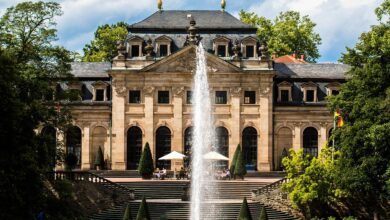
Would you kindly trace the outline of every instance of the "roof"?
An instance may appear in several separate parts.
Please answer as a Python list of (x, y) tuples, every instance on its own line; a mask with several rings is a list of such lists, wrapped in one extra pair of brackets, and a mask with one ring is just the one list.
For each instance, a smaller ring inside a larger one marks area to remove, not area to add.
[(108, 62), (72, 62), (71, 65), (72, 71), (71, 69), (71, 74), (75, 76), (75, 77), (88, 78), (92, 78), (109, 77), (107, 71), (111, 68), (111, 64)]
[(275, 63), (274, 68), (277, 72), (277, 78), (300, 78), (315, 79), (313, 78), (322, 79), (346, 79), (346, 74), (350, 69), (350, 65), (340, 64), (327, 63), (313, 64), (304, 64), (306, 65), (298, 64), (291, 64)]
[(297, 58), (291, 55), (283, 55), (285, 56), (281, 56), (273, 59), (275, 63), (293, 64), (307, 64), (309, 63), (302, 59), (297, 59)]
[(129, 26), (129, 30), (134, 29), (176, 29), (182, 29), (187, 30), (189, 24), (189, 20), (186, 15), (190, 14), (194, 18), (196, 22), (196, 26), (201, 29), (243, 29), (252, 30), (256, 31), (256, 28), (242, 22), (227, 12), (223, 12), (218, 10), (164, 10), (156, 12), (144, 20)]

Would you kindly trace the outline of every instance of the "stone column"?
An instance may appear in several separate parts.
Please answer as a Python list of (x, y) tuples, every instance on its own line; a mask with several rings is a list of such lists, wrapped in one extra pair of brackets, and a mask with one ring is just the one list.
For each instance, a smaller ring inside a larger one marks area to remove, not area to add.
[(93, 162), (90, 161), (90, 137), (91, 139), (90, 131), (90, 126), (88, 125), (84, 125), (83, 127), (82, 138), (81, 149), (82, 153), (81, 158), (81, 163), (82, 161), (81, 168), (83, 170), (88, 170), (93, 168)]
[[(170, 150), (180, 152), (184, 154), (183, 137), (183, 99), (184, 87), (174, 87), (173, 90), (173, 112), (174, 116), (173, 121), (173, 132), (172, 141), (171, 143), (172, 149)], [(180, 170), (180, 169), (183, 165), (182, 161), (180, 161), (176, 160), (172, 161), (171, 169), (174, 170)]]
[[(145, 115), (145, 140), (143, 140), (143, 142), (144, 146), (148, 141), (151, 150), (152, 158), (155, 158), (155, 150), (154, 145), (155, 145), (154, 141), (155, 137), (154, 132), (155, 128), (154, 123), (154, 94), (155, 88), (150, 86), (143, 88), (143, 92), (145, 96), (145, 105), (144, 109)], [(154, 165), (156, 161), (154, 159)]]
[(302, 145), (301, 128), (301, 124), (303, 123), (298, 122), (297, 123), (293, 123), (294, 127), (293, 140), (293, 149), (296, 151), (300, 149), (301, 147), (302, 149)]
[(114, 77), (112, 88), (112, 117), (113, 121), (112, 126), (113, 137), (112, 152), (112, 170), (125, 170), (126, 168), (125, 154), (126, 150), (125, 135), (125, 120), (126, 92), (127, 90), (125, 84), (125, 77), (119, 75)]
[(273, 112), (272, 88), (272, 77), (265, 77), (265, 76), (261, 78), (260, 91), (260, 126), (259, 124), (260, 132), (260, 140), (258, 148), (258, 155), (259, 161), (258, 159), (257, 169), (264, 172), (271, 171), (272, 167), (272, 144), (273, 126), (272, 122)]
[(231, 117), (231, 138), (229, 149), (229, 164), (230, 164), (237, 146), (240, 142), (241, 138), (240, 133), (241, 135), (241, 125), (240, 114), (241, 116), (240, 102), (242, 91), (241, 93), (242, 89), (241, 87), (235, 87), (237, 88), (232, 88), (230, 89), (231, 99), (230, 104), (231, 102), (231, 109), (230, 107)]
[(327, 143), (327, 123), (324, 122), (320, 123), (321, 127), (320, 128), (318, 140), (318, 155), (325, 146)]

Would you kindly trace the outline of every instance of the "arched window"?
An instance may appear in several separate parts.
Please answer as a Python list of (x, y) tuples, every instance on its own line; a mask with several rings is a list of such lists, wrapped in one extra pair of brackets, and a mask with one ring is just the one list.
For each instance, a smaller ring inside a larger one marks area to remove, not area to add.
[(251, 170), (256, 170), (257, 158), (257, 132), (255, 128), (251, 127), (248, 127), (243, 130), (242, 137), (242, 147), (243, 157), (248, 169)]
[(55, 167), (56, 163), (56, 147), (57, 143), (56, 138), (56, 130), (54, 127), (50, 126), (47, 126), (43, 128), (41, 132), (41, 136), (43, 139), (43, 144), (46, 146), (47, 150), (48, 162), (50, 167), (53, 168)]
[(130, 170), (134, 170), (138, 169), (138, 165), (141, 157), (142, 149), (142, 130), (138, 127), (132, 127), (128, 129), (127, 136), (127, 169)]
[(316, 129), (312, 127), (309, 127), (305, 129), (303, 133), (303, 143), (304, 155), (311, 155), (316, 157), (318, 154), (318, 133)]
[[(222, 127), (217, 127), (216, 130), (216, 139), (215, 143), (216, 145), (215, 147), (217, 152), (227, 157), (229, 157), (229, 136), (228, 131), (226, 128)], [(224, 166), (226, 168), (228, 164), (228, 162), (226, 161), (222, 161), (218, 164), (220, 164), (220, 166)]]
[(185, 130), (184, 135), (184, 154), (189, 158), (185, 158), (184, 163), (185, 161), (185, 165), (187, 168), (190, 164), (189, 163), (191, 158), (188, 157), (190, 157), (192, 152), (191, 151), (192, 146), (193, 142), (193, 127), (189, 127)]
[(105, 154), (105, 149), (107, 145), (107, 129), (101, 126), (98, 126), (94, 128), (92, 134), (92, 139), (90, 147), (90, 154), (91, 168), (95, 168), (95, 167), (94, 163), (97, 156), (99, 147), (102, 149), (103, 154), (103, 158), (104, 160), (108, 159)]
[(158, 128), (156, 132), (156, 157), (155, 159), (156, 163), (156, 167), (163, 169), (161, 168), (170, 169), (171, 167), (171, 162), (169, 161), (159, 160), (157, 159), (171, 152), (171, 132), (168, 128), (163, 126), (163, 127)]
[(76, 167), (74, 168), (81, 168), (81, 129), (76, 126), (72, 126), (67, 130), (66, 139), (66, 153), (68, 154), (72, 153), (73, 154), (78, 158)]

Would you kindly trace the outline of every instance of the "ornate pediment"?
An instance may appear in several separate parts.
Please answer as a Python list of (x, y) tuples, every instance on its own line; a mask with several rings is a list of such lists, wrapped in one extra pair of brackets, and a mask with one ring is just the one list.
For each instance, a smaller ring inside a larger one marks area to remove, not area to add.
[[(165, 72), (186, 73), (194, 73), (196, 69), (196, 50), (195, 46), (189, 46), (163, 59), (144, 68), (141, 72), (154, 72), (161, 73)], [(205, 52), (207, 63), (207, 69), (209, 73), (225, 73), (240, 72), (240, 68), (213, 55)]]

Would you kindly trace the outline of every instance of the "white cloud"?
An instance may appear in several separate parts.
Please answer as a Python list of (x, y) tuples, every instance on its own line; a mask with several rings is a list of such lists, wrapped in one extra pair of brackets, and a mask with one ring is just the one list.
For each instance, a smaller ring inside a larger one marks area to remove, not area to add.
[(365, 31), (369, 30), (370, 26), (377, 23), (374, 11), (380, 4), (382, 0), (265, 0), (259, 3), (256, 3), (249, 7), (249, 11), (255, 12), (258, 14), (272, 19), (282, 11), (291, 10), (299, 11), (303, 15), (308, 15), (317, 25), (315, 29), (322, 37), (322, 44), (320, 47), (320, 53), (325, 56), (319, 61), (327, 61), (323, 59), (331, 59), (334, 61), (339, 58), (340, 53), (345, 51), (345, 46), (354, 46), (360, 34)]

